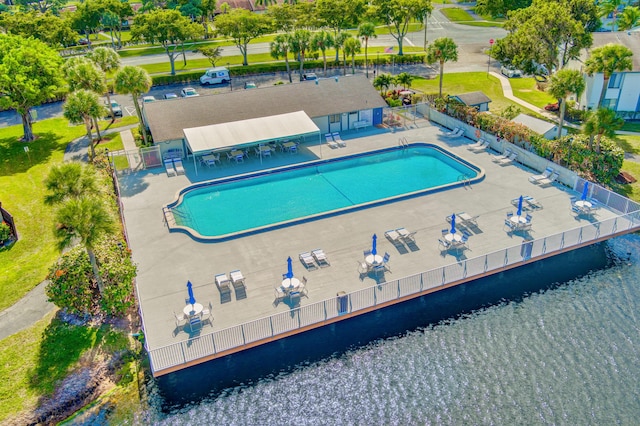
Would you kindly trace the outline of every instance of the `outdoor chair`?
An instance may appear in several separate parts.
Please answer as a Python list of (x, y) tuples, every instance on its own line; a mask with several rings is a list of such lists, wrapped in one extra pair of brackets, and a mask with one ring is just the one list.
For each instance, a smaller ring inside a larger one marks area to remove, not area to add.
[(215, 275), (215, 280), (216, 284), (220, 291), (229, 290), (229, 287), (230, 281), (226, 274), (222, 273), (224, 274), (221, 274)]
[(490, 142), (486, 140), (480, 139), (477, 144), (474, 144), (467, 147), (470, 151), (475, 152), (480, 152), (485, 151), (489, 148), (490, 144)]
[(439, 245), (443, 247), (443, 250), (447, 250), (449, 249), (451, 245), (450, 244), (448, 241), (442, 239), (438, 239)]
[(315, 269), (316, 267), (315, 262), (314, 264), (314, 259), (310, 252), (299, 253), (299, 258), (304, 265), (307, 269)]
[(447, 235), (449, 232), (450, 231), (449, 228), (445, 228), (441, 230), (442, 235)]
[(177, 175), (183, 175), (185, 174), (185, 170), (183, 166), (182, 161), (181, 159), (173, 159), (173, 164)]
[(211, 301), (210, 303), (209, 301), (207, 308), (204, 308), (200, 315), (204, 318), (203, 322), (209, 322), (213, 327), (213, 318), (212, 314), (213, 308)]
[(527, 222), (531, 222), (532, 220), (532, 216), (530, 214), (526, 214), (526, 216), (525, 217)]
[(497, 161), (498, 164), (502, 166), (509, 165), (516, 161), (518, 154), (516, 153), (511, 153), (508, 157)]
[(327, 144), (328, 144), (330, 148), (335, 149), (333, 148), (338, 148), (339, 146), (334, 140), (331, 134), (330, 133), (326, 133), (328, 134), (325, 134), (325, 140)]
[(245, 279), (240, 270), (235, 270), (230, 272), (231, 281), (233, 286), (237, 288), (238, 287), (243, 287), (245, 283)]
[(314, 259), (315, 259), (319, 266), (330, 266), (330, 264), (326, 255), (323, 251), (322, 249), (316, 249), (311, 252)]
[(554, 172), (547, 178), (541, 179), (537, 181), (537, 184), (542, 187), (546, 187), (551, 185), (559, 177), (558, 173)]
[(169, 177), (172, 177), (177, 175), (176, 171), (174, 168), (173, 161), (170, 159), (165, 159), (164, 162), (165, 171)]
[(542, 174), (530, 176), (528, 180), (532, 183), (538, 183), (539, 180), (549, 178), (550, 175), (554, 172), (552, 168), (547, 167), (542, 173)]
[(367, 250), (363, 250), (363, 255), (365, 258), (370, 255), (372, 254), (372, 253), (371, 249), (365, 249)]
[(285, 290), (281, 286), (274, 288), (275, 296), (274, 304), (276, 304), (284, 299), (286, 296)]
[(174, 315), (176, 323), (176, 327), (183, 327), (186, 323), (186, 318), (183, 313), (177, 314), (174, 310)]
[(193, 332), (199, 330), (202, 326), (202, 321), (199, 316), (195, 316), (190, 318), (189, 323), (189, 327), (191, 332)]
[(360, 275), (366, 274), (369, 270), (369, 265), (365, 262), (359, 261), (359, 260), (357, 261), (358, 267), (358, 271)]
[(400, 238), (400, 234), (395, 230), (389, 230), (384, 233), (385, 237), (395, 244), (399, 242)]
[(515, 226), (511, 220), (507, 218), (504, 222), (504, 227), (508, 229), (508, 233), (509, 232), (513, 231)]
[(508, 149), (505, 149), (504, 153), (500, 155), (494, 155), (491, 160), (497, 163), (504, 159), (508, 158), (511, 154), (511, 150), (507, 148)]
[(346, 142), (343, 140), (342, 140), (340, 135), (339, 132), (333, 132), (332, 135), (334, 141), (341, 147), (346, 147)]
[(301, 296), (301, 293), (298, 291), (293, 291), (289, 293), (289, 300), (291, 304), (295, 306), (295, 305), (299, 304)]

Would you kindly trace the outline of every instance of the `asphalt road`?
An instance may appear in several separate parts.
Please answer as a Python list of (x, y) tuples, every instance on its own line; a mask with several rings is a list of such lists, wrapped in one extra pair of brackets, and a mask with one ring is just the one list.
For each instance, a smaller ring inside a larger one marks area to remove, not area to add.
[[(489, 46), (489, 40), (501, 38), (506, 35), (506, 31), (500, 28), (488, 27), (475, 27), (450, 23), (438, 10), (434, 10), (427, 26), (427, 40), (431, 41), (440, 37), (450, 37), (458, 44), (458, 61), (445, 64), (445, 72), (463, 72), (487, 70), (489, 65), (486, 50)], [(279, 81), (289, 81), (285, 72), (234, 78), (231, 84), (208, 86), (193, 85), (201, 95), (217, 93), (233, 90), (243, 90), (245, 82), (255, 82), (257, 86), (272, 85)], [(377, 71), (394, 74), (404, 72), (424, 76), (435, 76), (438, 72), (437, 66), (433, 67), (425, 65), (383, 66)], [(62, 101), (36, 107), (38, 120), (62, 116)], [(138, 65), (168, 61), (166, 54), (155, 54), (138, 57), (123, 58), (122, 63), (126, 65)], [(186, 86), (182, 84), (153, 87), (148, 94), (160, 99), (167, 93), (180, 94), (180, 90)], [(397, 53), (397, 42), (391, 35), (382, 35), (369, 41), (369, 47), (393, 47)], [(112, 96), (121, 106), (125, 115), (136, 115), (131, 96), (117, 94)], [(19, 115), (14, 111), (2, 111), (0, 115), (0, 128), (22, 123)], [(425, 38), (424, 30), (408, 34), (404, 39), (404, 46), (423, 46)], [(249, 53), (261, 53), (269, 51), (269, 43), (257, 43), (249, 45)], [(222, 52), (223, 56), (241, 55), (237, 47), (225, 47)], [(327, 78), (343, 74), (341, 69), (328, 72)], [(187, 58), (202, 58), (201, 54), (188, 51)], [(491, 70), (499, 72), (499, 63), (492, 62)], [(299, 74), (294, 71), (293, 77), (294, 81), (299, 80)], [(316, 72), (319, 77), (323, 77), (321, 70)], [(361, 68), (355, 72), (365, 73)], [(370, 78), (374, 77), (370, 69)]]

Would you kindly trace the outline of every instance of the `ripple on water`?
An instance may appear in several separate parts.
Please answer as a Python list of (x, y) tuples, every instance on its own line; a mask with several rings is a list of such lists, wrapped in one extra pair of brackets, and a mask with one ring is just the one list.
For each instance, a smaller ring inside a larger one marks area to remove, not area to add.
[(640, 324), (637, 319), (640, 305), (639, 237), (618, 238), (610, 243), (614, 253), (631, 254), (629, 260), (554, 289), (528, 296), (519, 302), (503, 303), (451, 321), (408, 333), (402, 337), (385, 340), (250, 386), (234, 389), (214, 399), (204, 401), (167, 416), (152, 411), (149, 415), (157, 424), (298, 425), (528, 424), (635, 424), (640, 413), (637, 384), (640, 380)]

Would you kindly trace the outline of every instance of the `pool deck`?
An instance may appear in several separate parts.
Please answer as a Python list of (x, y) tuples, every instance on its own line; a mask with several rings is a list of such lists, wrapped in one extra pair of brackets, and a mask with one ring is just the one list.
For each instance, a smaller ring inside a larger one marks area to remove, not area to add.
[[(422, 127), (393, 133), (374, 129), (342, 134), (348, 147), (331, 149), (326, 145), (304, 145), (298, 154), (279, 153), (270, 159), (251, 158), (243, 164), (230, 164), (224, 161), (221, 167), (200, 169), (197, 177), (192, 163), (185, 161), (186, 175), (168, 178), (163, 168), (120, 175), (121, 198), (133, 259), (138, 266), (137, 293), (143, 318), (147, 347), (153, 349), (189, 339), (189, 333), (176, 328), (173, 312), (182, 312), (187, 294), (186, 281), (192, 281), (195, 298), (204, 305), (213, 304), (213, 325), (204, 324), (202, 334), (247, 322), (292, 309), (287, 303), (274, 304), (274, 288), (280, 286), (288, 255), (294, 260), (293, 270), (296, 277), (307, 277), (308, 297), (301, 298), (301, 305), (332, 298), (340, 291), (349, 292), (378, 284), (374, 276), (360, 276), (357, 264), (363, 260), (363, 250), (371, 247), (372, 234), (378, 234), (378, 253), (389, 252), (391, 273), (384, 274), (389, 281), (508, 247), (520, 245), (524, 237), (508, 234), (503, 228), (506, 211), (516, 211), (509, 201), (521, 195), (533, 196), (543, 207), (531, 212), (533, 217), (531, 237), (539, 238), (574, 228), (585, 223), (585, 219), (578, 220), (571, 211), (569, 198), (578, 194), (558, 184), (543, 188), (528, 182), (529, 176), (537, 173), (518, 164), (502, 166), (490, 161), (495, 152), (473, 153), (464, 147), (475, 141), (464, 138), (447, 139), (435, 124)], [(169, 233), (161, 207), (175, 199), (178, 191), (194, 182), (298, 162), (327, 158), (397, 146), (399, 137), (404, 137), (409, 142), (426, 142), (439, 145), (483, 169), (486, 174), (484, 180), (471, 186), (457, 188), (219, 243), (201, 243), (182, 233)], [(469, 250), (460, 257), (442, 255), (438, 243), (442, 229), (448, 227), (445, 217), (460, 211), (477, 217), (477, 227), (470, 228)], [(240, 269), (246, 279), (247, 298), (222, 303), (220, 294), (214, 282), (214, 275)], [(400, 227), (417, 232), (415, 245), (400, 251), (384, 237), (384, 231)], [(318, 248), (325, 250), (331, 266), (307, 271), (298, 259), (298, 254)], [(616, 215), (602, 207), (594, 218), (602, 220)]]

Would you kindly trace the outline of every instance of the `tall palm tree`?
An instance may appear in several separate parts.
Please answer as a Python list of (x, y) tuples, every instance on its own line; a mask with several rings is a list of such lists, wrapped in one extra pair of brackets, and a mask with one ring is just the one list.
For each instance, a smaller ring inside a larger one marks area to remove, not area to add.
[(427, 62), (431, 64), (438, 62), (440, 67), (439, 97), (442, 97), (443, 71), (445, 62), (456, 62), (458, 58), (457, 44), (451, 38), (443, 37), (435, 40), (427, 49)]
[[(71, 91), (82, 89), (92, 91), (99, 94), (103, 94), (106, 90), (106, 78), (103, 72), (97, 68), (94, 64), (86, 58), (82, 57), (74, 57), (67, 60), (64, 70), (66, 79), (69, 85)], [(94, 125), (96, 130), (98, 143), (101, 139), (101, 136), (97, 118), (94, 118)]]
[(369, 38), (377, 38), (375, 31), (375, 25), (370, 22), (363, 22), (358, 28), (358, 36), (364, 40), (365, 44), (365, 63), (366, 77), (369, 78), (368, 67), (368, 44)]
[(60, 249), (64, 249), (76, 241), (79, 241), (85, 248), (89, 257), (93, 272), (101, 295), (104, 295), (104, 285), (100, 275), (98, 266), (94, 250), (95, 244), (102, 235), (113, 230), (114, 222), (103, 202), (94, 197), (84, 197), (77, 199), (72, 199), (65, 201), (56, 213), (56, 224), (54, 232), (59, 245)]
[(82, 163), (76, 162), (67, 162), (59, 165), (54, 165), (49, 172), (44, 182), (46, 188), (48, 193), (45, 197), (46, 204), (57, 204), (69, 199), (75, 199), (98, 192), (97, 180), (94, 169)]
[(313, 49), (322, 53), (323, 59), (323, 66), (324, 76), (327, 77), (327, 64), (326, 51), (330, 48), (334, 46), (335, 42), (333, 36), (330, 32), (323, 30), (313, 33), (311, 44)]
[(113, 122), (115, 118), (112, 107), (110, 97), (110, 91), (106, 79), (106, 75), (115, 71), (120, 68), (121, 64), (120, 57), (114, 49), (106, 47), (97, 47), (86, 56), (104, 73), (105, 82), (104, 83), (106, 89), (105, 93)]
[(290, 44), (292, 52), (299, 57), (300, 69), (299, 68), (300, 81), (304, 80), (303, 79), (304, 69), (304, 62), (306, 54), (312, 50), (311, 39), (311, 35), (310, 31), (302, 29), (297, 29), (291, 36)]
[(352, 74), (355, 74), (355, 55), (361, 51), (361, 43), (359, 39), (354, 37), (346, 39), (343, 50), (346, 56), (351, 56)]
[(616, 19), (619, 7), (623, 4), (623, 0), (605, 0), (599, 3), (600, 16), (608, 16), (610, 13), (612, 16), (612, 31), (616, 31)]
[(115, 86), (116, 92), (126, 94), (131, 94), (138, 118), (140, 122), (140, 127), (142, 132), (144, 143), (147, 143), (147, 136), (145, 123), (143, 121), (139, 103), (138, 100), (141, 94), (148, 92), (152, 84), (151, 76), (143, 69), (135, 66), (125, 66), (118, 71), (115, 76)]
[(270, 44), (270, 55), (275, 59), (285, 58), (286, 67), (290, 83), (292, 82), (292, 78), (290, 66), (288, 59), (289, 52), (291, 47), (290, 44), (290, 36), (287, 34), (278, 34)]
[(91, 159), (95, 158), (95, 149), (92, 137), (92, 120), (102, 116), (106, 110), (101, 104), (96, 93), (82, 89), (71, 93), (68, 97), (63, 107), (63, 113), (64, 117), (74, 124), (80, 124), (84, 123), (86, 127), (90, 150)]
[(549, 87), (549, 93), (557, 99), (558, 99), (560, 106), (560, 118), (557, 137), (558, 139), (562, 136), (562, 132), (566, 108), (566, 98), (573, 93), (579, 98), (585, 88), (585, 84), (584, 79), (580, 71), (571, 69), (564, 68), (552, 75)]
[(404, 90), (405, 90), (410, 87), (414, 78), (411, 74), (404, 72), (402, 72), (395, 77), (395, 81), (397, 85), (398, 84), (402, 85)]
[(608, 44), (594, 49), (585, 63), (585, 70), (588, 75), (592, 76), (599, 73), (603, 73), (603, 85), (598, 104), (598, 108), (602, 107), (605, 97), (609, 80), (614, 73), (632, 69), (632, 59), (633, 54), (631, 50), (620, 44)]
[(585, 122), (582, 132), (589, 136), (589, 148), (593, 150), (593, 144), (594, 136), (596, 136), (596, 152), (600, 154), (600, 143), (602, 136), (605, 136), (611, 138), (615, 137), (615, 132), (624, 126), (624, 120), (620, 117), (618, 117), (615, 111), (604, 108), (600, 108), (595, 111), (592, 111)]
[[(334, 46), (336, 50), (336, 62), (340, 61), (339, 60), (339, 53), (340, 49), (344, 47), (346, 40), (352, 37), (353, 36), (349, 33), (345, 32), (339, 32), (334, 38)], [(346, 67), (346, 56), (343, 51), (343, 67)]]
[(640, 8), (637, 6), (627, 6), (623, 11), (618, 22), (620, 30), (628, 30), (640, 25)]
[(380, 95), (384, 97), (384, 91), (389, 88), (392, 83), (393, 79), (391, 75), (389, 74), (378, 74), (374, 79), (372, 85), (379, 90), (380, 90)]

